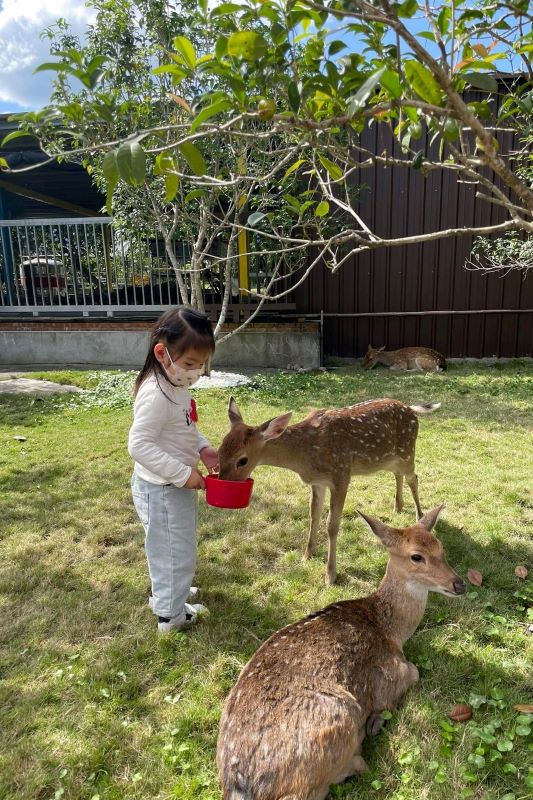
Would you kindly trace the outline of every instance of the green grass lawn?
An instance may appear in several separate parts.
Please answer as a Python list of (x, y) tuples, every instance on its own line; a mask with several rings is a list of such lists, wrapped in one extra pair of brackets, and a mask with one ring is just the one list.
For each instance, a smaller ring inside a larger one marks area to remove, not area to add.
[[(46, 373), (43, 377), (88, 388), (83, 395), (42, 400), (0, 395), (0, 799), (16, 800), (88, 799), (103, 800), (193, 798), (220, 800), (214, 757), (220, 706), (242, 667), (263, 640), (283, 625), (336, 600), (362, 596), (375, 588), (384, 570), (387, 555), (356, 515), (357, 508), (402, 526), (415, 521), (408, 489), (404, 513), (393, 515), (394, 478), (388, 472), (352, 480), (338, 542), (338, 584), (329, 588), (323, 582), (327, 538), (323, 529), (318, 556), (306, 564), (301, 560), (307, 532), (308, 493), (295, 474), (275, 468), (258, 468), (252, 506), (242, 511), (215, 510), (200, 499), (198, 582), (211, 616), (190, 632), (160, 636), (146, 603), (148, 584), (141, 529), (128, 491), (131, 463), (125, 446), (131, 417), (131, 373)], [(246, 421), (257, 423), (291, 408), (297, 421), (313, 408), (346, 405), (382, 395), (409, 401), (442, 401), (442, 410), (421, 420), (417, 454), (421, 504), (425, 510), (445, 500), (447, 507), (437, 529), (452, 565), (464, 576), (471, 567), (483, 572), (483, 584), (456, 601), (432, 594), (423, 623), (405, 648), (408, 657), (418, 665), (422, 678), (381, 734), (363, 746), (370, 773), (332, 789), (331, 798), (434, 800), (468, 797), (507, 800), (532, 797), (533, 777), (526, 769), (532, 762), (531, 718), (515, 711), (514, 704), (533, 703), (531, 581), (520, 581), (513, 572), (518, 564), (532, 568), (533, 476), (533, 367), (516, 361), (503, 366), (454, 366), (445, 374), (417, 375), (343, 368), (327, 373), (258, 376), (253, 386), (233, 390)], [(197, 392), (201, 429), (217, 445), (226, 430), (228, 389)], [(466, 724), (451, 724), (446, 713), (458, 702), (471, 702), (475, 717)]]

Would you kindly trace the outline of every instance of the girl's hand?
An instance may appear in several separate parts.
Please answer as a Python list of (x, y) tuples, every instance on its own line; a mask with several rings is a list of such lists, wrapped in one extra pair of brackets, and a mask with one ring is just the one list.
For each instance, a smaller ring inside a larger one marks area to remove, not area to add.
[(192, 468), (192, 472), (187, 481), (184, 485), (184, 488), (193, 489), (200, 489), (205, 490), (205, 482), (204, 478), (200, 472), (194, 468)]
[(218, 470), (218, 451), (211, 447), (206, 447), (201, 450), (200, 454), (200, 458), (202, 462), (208, 470), (210, 472)]

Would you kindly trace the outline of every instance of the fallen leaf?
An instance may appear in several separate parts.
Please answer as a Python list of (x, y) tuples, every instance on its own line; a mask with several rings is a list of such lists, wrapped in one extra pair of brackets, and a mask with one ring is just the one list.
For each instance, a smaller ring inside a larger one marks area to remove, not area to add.
[(27, 437), (19, 435), (15, 436), (12, 438), (17, 441), (21, 441), (22, 442), (27, 440)]
[(522, 713), (529, 713), (533, 714), (533, 704), (516, 704), (515, 706), (514, 704), (514, 709)]
[(468, 569), (467, 576), (470, 583), (475, 586), (481, 586), (483, 581), (483, 577), (482, 573), (477, 570), (473, 569)]
[(448, 717), (454, 721), (459, 722), (465, 722), (472, 717), (472, 707), (467, 704), (458, 704), (453, 707), (453, 709), (448, 713)]
[(524, 566), (517, 566), (515, 569), (515, 574), (519, 579), (524, 580), (527, 578), (528, 574), (528, 569)]

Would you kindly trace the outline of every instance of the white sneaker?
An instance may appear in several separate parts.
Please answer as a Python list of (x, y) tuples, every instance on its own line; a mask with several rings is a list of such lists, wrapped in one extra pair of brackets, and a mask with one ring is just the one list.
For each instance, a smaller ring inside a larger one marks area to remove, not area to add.
[(158, 617), (158, 632), (162, 633), (174, 630), (180, 631), (188, 628), (197, 622), (201, 615), (207, 613), (207, 608), (201, 604), (192, 604), (184, 603), (184, 613), (175, 617), (167, 619), (168, 618)]
[[(199, 592), (199, 588), (194, 586), (190, 586), (189, 593), (186, 599), (186, 602), (189, 602), (195, 599)], [(154, 610), (153, 605), (153, 597), (151, 592), (148, 599), (149, 608), (153, 611)]]

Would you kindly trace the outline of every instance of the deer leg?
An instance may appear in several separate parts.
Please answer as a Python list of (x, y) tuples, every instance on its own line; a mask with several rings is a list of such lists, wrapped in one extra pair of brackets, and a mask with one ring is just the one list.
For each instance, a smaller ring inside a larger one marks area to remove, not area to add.
[(314, 555), (316, 543), (316, 537), (320, 522), (320, 519), (324, 503), (326, 488), (321, 485), (312, 485), (310, 499), (310, 521), (309, 536), (304, 556), (304, 561)]
[(336, 542), (348, 486), (348, 484), (340, 486), (336, 486), (331, 489), (330, 496), (330, 510), (328, 515), (327, 526), (329, 540), (328, 549), (328, 555), (326, 575), (326, 584), (334, 584), (336, 577)]
[(409, 487), (415, 504), (417, 515), (417, 519), (420, 519), (423, 515), (419, 500), (418, 491), (418, 479), (413, 469), (411, 473), (405, 475), (405, 479)]
[(395, 473), (396, 487), (395, 503), (394, 507), (394, 511), (398, 513), (402, 511), (403, 507), (403, 475), (400, 473)]

